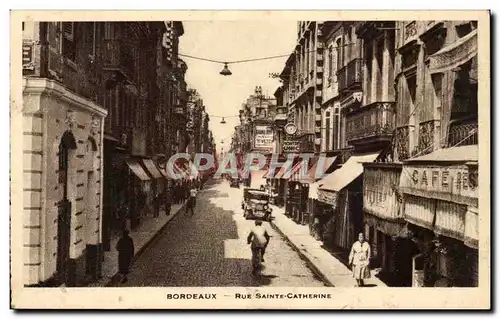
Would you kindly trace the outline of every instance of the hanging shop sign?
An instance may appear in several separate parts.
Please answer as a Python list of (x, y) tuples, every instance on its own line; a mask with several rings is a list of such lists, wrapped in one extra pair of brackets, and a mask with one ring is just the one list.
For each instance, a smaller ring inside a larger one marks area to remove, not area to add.
[(337, 202), (338, 194), (337, 192), (333, 192), (321, 190), (318, 190), (318, 201), (325, 203), (332, 206), (333, 209), (337, 208), (336, 207)]
[(274, 134), (272, 127), (269, 125), (259, 125), (255, 126), (255, 134), (254, 147), (260, 149), (272, 149), (273, 146)]
[(403, 167), (400, 182), (400, 188), (403, 193), (411, 194), (417, 196), (433, 198), (462, 204), (478, 206), (478, 193), (477, 170), (464, 165), (455, 166), (421, 165), (409, 165)]
[(365, 167), (363, 177), (363, 185), (364, 189), (363, 194), (363, 206), (365, 211), (380, 218), (392, 220), (395, 219), (402, 218), (400, 206), (401, 205), (398, 191), (398, 187), (401, 171), (369, 167)]

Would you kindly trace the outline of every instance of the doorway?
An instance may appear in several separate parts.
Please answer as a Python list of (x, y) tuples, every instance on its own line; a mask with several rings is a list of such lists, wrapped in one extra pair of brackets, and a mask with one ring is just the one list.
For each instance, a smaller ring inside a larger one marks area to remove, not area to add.
[(58, 204), (58, 215), (57, 238), (57, 251), (56, 270), (59, 283), (69, 284), (71, 279), (70, 270), (70, 256), (71, 234), (71, 222), (72, 202), (68, 199), (69, 187), (69, 158), (71, 150), (76, 149), (76, 142), (73, 135), (70, 131), (66, 131), (63, 135), (59, 147), (59, 163), (58, 167), (59, 177), (59, 184), (63, 190), (63, 198)]

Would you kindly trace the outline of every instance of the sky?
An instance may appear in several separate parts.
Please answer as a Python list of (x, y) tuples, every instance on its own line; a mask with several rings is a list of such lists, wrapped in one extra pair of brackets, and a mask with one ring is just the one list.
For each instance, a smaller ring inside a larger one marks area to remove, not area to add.
[[(223, 76), (219, 74), (224, 65), (180, 56), (189, 66), (185, 77), (189, 87), (197, 90), (203, 99), (208, 115), (215, 115), (210, 117), (210, 125), (217, 147), (217, 152), (228, 150), (234, 128), (239, 122), (238, 114), (241, 107), (256, 86), (261, 86), (264, 94), (272, 96), (280, 84), (278, 80), (269, 77), (269, 73), (281, 73), (285, 64), (287, 57), (229, 65), (232, 76)], [(233, 61), (290, 54), (294, 48), (297, 40), (297, 21), (287, 21), (279, 20), (273, 21), (264, 20), (260, 21), (193, 21), (183, 22), (185, 32), (179, 41), (181, 46), (178, 53), (220, 61)], [(226, 124), (221, 124), (221, 118), (213, 116), (225, 116)]]

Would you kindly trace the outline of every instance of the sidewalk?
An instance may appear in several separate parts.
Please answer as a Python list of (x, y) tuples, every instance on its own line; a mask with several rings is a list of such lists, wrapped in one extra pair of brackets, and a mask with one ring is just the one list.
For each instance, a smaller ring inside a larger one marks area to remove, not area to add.
[[(170, 214), (166, 215), (164, 210), (160, 210), (160, 215), (156, 218), (149, 216), (143, 220), (141, 220), (141, 224), (134, 230), (129, 233), (134, 242), (135, 250), (135, 254), (134, 258), (137, 258), (147, 246), (150, 243), (156, 238), (167, 225), (169, 221), (173, 219), (183, 208), (185, 204), (175, 204), (177, 205), (172, 205)], [(102, 264), (102, 277), (100, 280), (89, 285), (91, 287), (102, 287), (110, 285), (114, 280), (118, 272), (118, 252), (115, 247), (119, 239), (120, 238), (116, 237), (111, 239), (111, 250), (104, 252), (104, 260)]]
[[(342, 287), (354, 287), (356, 282), (352, 275), (351, 270), (327, 251), (321, 247), (321, 243), (312, 237), (309, 233), (309, 227), (306, 225), (299, 225), (284, 215), (285, 209), (272, 205), (274, 220), (270, 223), (274, 228), (278, 230), (306, 261), (309, 265), (329, 286)], [(365, 284), (371, 286), (385, 287), (387, 285), (375, 276), (372, 269), (372, 275), (370, 279), (365, 280)]]

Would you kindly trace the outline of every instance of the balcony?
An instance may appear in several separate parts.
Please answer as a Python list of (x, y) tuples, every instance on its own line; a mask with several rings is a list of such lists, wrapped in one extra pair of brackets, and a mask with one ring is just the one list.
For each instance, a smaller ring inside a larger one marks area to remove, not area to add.
[(102, 55), (103, 70), (114, 71), (121, 73), (121, 75), (125, 76), (129, 81), (133, 81), (135, 78), (135, 63), (133, 55), (127, 50), (122, 42), (118, 40), (104, 40)]
[(341, 92), (349, 90), (360, 89), (362, 84), (362, 66), (361, 59), (354, 59), (341, 69), (337, 72), (339, 92)]
[(347, 130), (346, 131), (346, 139), (348, 143), (352, 145), (357, 144), (363, 144), (381, 142), (390, 142), (393, 133), (394, 125), (394, 102), (376, 102), (359, 109), (346, 115)]
[(471, 145), (478, 145), (478, 123), (477, 118), (473, 117), (471, 118), (466, 118), (458, 120), (454, 120), (450, 122), (448, 136), (448, 147), (460, 146)]

